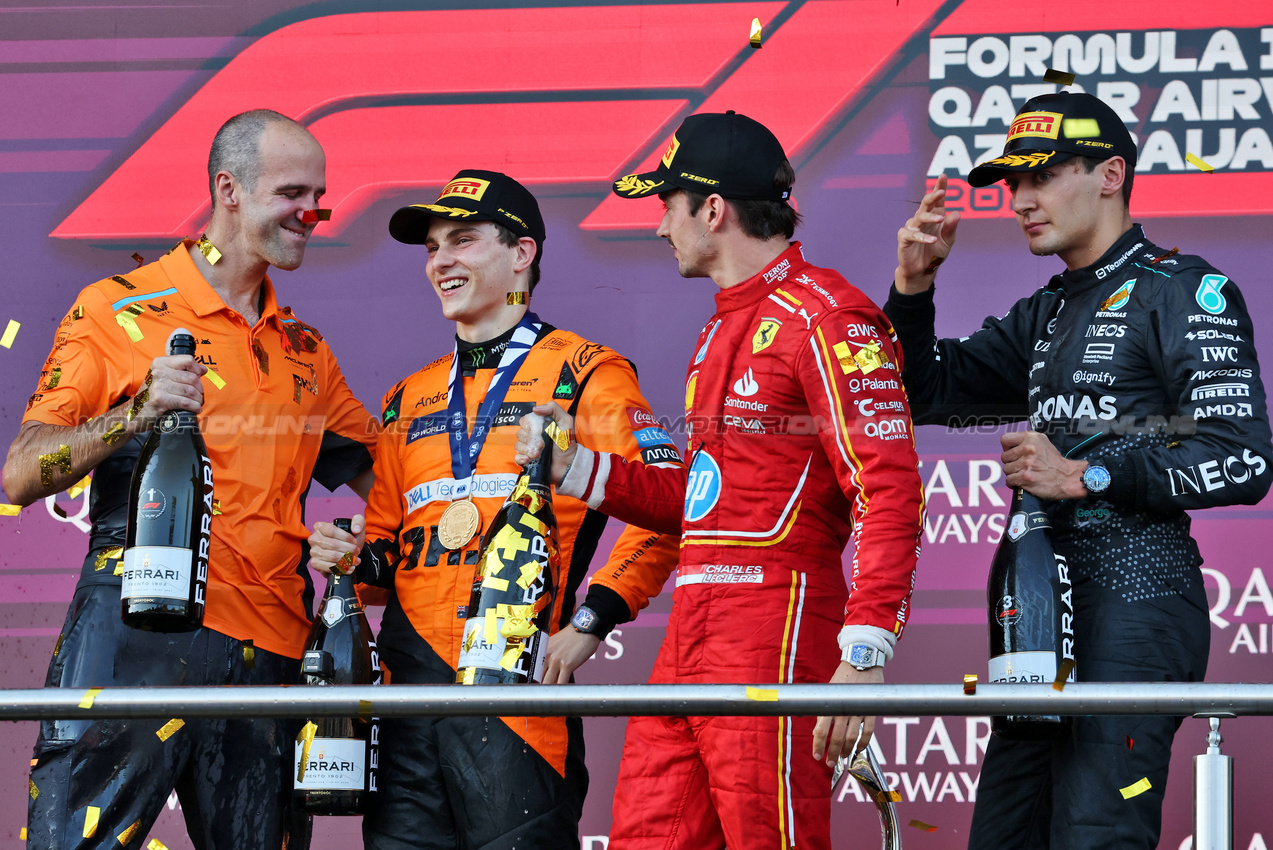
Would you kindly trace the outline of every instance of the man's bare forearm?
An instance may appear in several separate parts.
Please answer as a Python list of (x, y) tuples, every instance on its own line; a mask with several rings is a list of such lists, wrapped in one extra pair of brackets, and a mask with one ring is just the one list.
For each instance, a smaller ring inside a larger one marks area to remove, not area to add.
[(133, 410), (130, 399), (100, 417), (93, 418), (78, 426), (63, 426), (32, 422), (25, 423), (9, 449), (3, 472), (4, 489), (9, 503), (25, 506), (71, 487), (132, 437), (149, 429), (150, 423), (128, 414)]

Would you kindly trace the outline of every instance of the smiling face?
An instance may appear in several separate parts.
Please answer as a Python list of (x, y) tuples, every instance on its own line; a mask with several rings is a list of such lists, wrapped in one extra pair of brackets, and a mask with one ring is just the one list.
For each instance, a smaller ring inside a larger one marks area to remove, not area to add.
[(489, 221), (469, 222), (432, 218), (425, 242), (428, 253), (426, 274), (439, 298), (446, 318), (457, 323), (459, 335), (465, 340), (477, 342), (493, 338), (515, 324), (526, 310), (525, 305), (508, 305), (508, 293), (527, 290), (527, 270), (535, 253), (535, 241), (525, 237), (513, 246), (503, 244), (497, 225)]
[(250, 192), (240, 186), (243, 246), (250, 255), (281, 269), (290, 270), (300, 267), (308, 239), (315, 225), (302, 223), (300, 219), (304, 211), (316, 208), (325, 191), (325, 157), (321, 147), (311, 134), (298, 126), (277, 122), (266, 126), (259, 140), (259, 174)]

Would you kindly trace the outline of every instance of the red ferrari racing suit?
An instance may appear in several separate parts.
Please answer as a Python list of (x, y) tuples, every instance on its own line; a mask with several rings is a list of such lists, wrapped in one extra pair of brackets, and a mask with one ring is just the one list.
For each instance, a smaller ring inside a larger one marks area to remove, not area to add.
[[(829, 681), (841, 658), (837, 642), (871, 642), (889, 654), (907, 619), (924, 509), (908, 408), (900, 377), (901, 355), (883, 312), (834, 271), (810, 266), (795, 242), (758, 275), (716, 295), (717, 312), (702, 331), (687, 377), (686, 409), (691, 467), (687, 470), (652, 468), (581, 448), (559, 492), (581, 497), (588, 505), (637, 526), (682, 535), (673, 610), (651, 681), (658, 683), (808, 683)], [(610, 848), (829, 849), (830, 767), (812, 760), (813, 718), (635, 718), (629, 722), (614, 808)], [(851, 584), (846, 588), (842, 552), (853, 539)]]

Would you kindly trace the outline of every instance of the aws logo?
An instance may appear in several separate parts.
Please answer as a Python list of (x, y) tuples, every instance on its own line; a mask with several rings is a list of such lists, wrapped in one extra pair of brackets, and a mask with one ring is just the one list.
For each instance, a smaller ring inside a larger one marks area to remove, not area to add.
[[(205, 166), (209, 146), (218, 127), (234, 113), (265, 104), (304, 123), (325, 146), (333, 216), (316, 231), (319, 237), (336, 237), (381, 197), (447, 185), (457, 170), (484, 162), (517, 162), (516, 177), (533, 186), (581, 186), (603, 199), (580, 224), (586, 230), (653, 230), (663, 211), (656, 198), (628, 202), (609, 193), (609, 183), (622, 174), (652, 170), (666, 153), (676, 154), (672, 131), (690, 113), (741, 110), (770, 126), (797, 164), (823, 141), (911, 40), (932, 28), (945, 0), (909, 0), (901, 14), (894, 4), (831, 0), (732, 2), (505, 9), (456, 9), (335, 13), (288, 24), (261, 37), (233, 58), (146, 138), (50, 235), (79, 240), (172, 240), (198, 232), (210, 213)], [(499, 63), (420, 63), (419, 56), (439, 54), (458, 42), (498, 45)], [(746, 24), (758, 16), (766, 32), (765, 50), (750, 49)], [(793, 76), (822, 81), (827, 85), (790, 86)], [(315, 56), (341, 56), (340, 62), (315, 62)], [(509, 33), (536, 33), (535, 38), (510, 38)], [(439, 125), (458, 129), (438, 134)]]

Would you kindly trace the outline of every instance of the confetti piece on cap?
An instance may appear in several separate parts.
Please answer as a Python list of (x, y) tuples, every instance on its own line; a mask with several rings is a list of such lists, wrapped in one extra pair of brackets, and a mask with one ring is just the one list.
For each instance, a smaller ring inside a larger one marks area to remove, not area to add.
[(358, 707), (358, 716), (365, 722), (369, 722), (372, 716), (373, 708), (372, 702), (368, 700), (359, 700)]
[(1153, 787), (1147, 777), (1143, 777), (1140, 780), (1124, 788), (1120, 789), (1120, 793), (1124, 799), (1131, 799), (1149, 790)]
[(206, 375), (208, 379), (218, 389), (224, 389), (226, 382), (217, 372), (210, 368), (208, 368)]
[(1043, 77), (1043, 82), (1058, 84), (1062, 86), (1069, 86), (1074, 84), (1075, 78), (1075, 74), (1048, 68)]
[(750, 46), (754, 49), (759, 49), (762, 45), (763, 28), (759, 18), (754, 18), (751, 24), (749, 40)]
[(144, 265), (145, 261), (143, 256), (137, 252), (133, 252), (131, 258), (137, 263), (139, 267)]
[(1062, 129), (1066, 137), (1071, 139), (1082, 138), (1098, 138), (1101, 134), (1099, 123), (1095, 118), (1069, 118), (1062, 121)]
[(976, 674), (964, 674), (964, 693), (967, 695), (973, 695), (976, 693), (976, 689), (978, 678)]
[(913, 820), (910, 821), (909, 826), (928, 832), (934, 832), (938, 830), (938, 827), (919, 820)]
[(1211, 173), (1214, 171), (1214, 167), (1192, 153), (1186, 153), (1186, 161), (1197, 168), (1206, 173)]
[(115, 316), (116, 321), (124, 330), (132, 342), (139, 342), (144, 339), (144, 335), (136, 323), (135, 318), (131, 315), (124, 313), (120, 313)]
[(1061, 664), (1059, 668), (1055, 679), (1051, 686), (1058, 691), (1062, 691), (1064, 686), (1075, 666), (1075, 661), (1072, 659), (1066, 659)]
[(40, 793), (38, 788), (32, 779), (29, 779), (29, 794), (32, 800), (36, 800)]
[(1157, 257), (1150, 261), (1150, 264), (1155, 264), (1161, 261), (1164, 261), (1178, 254), (1179, 252), (1179, 248), (1174, 246), (1171, 250)]
[(314, 209), (303, 211), (300, 219), (301, 223), (308, 224), (316, 223), (330, 220), (332, 211), (329, 209)]
[(10, 319), (3, 334), (0, 338), (0, 346), (7, 348), (11, 348), (18, 331), (22, 325), (18, 321)]
[(73, 499), (79, 497), (90, 485), (92, 480), (91, 476), (86, 476), (66, 491), (68, 496)]
[(776, 689), (766, 688), (760, 688), (748, 686), (746, 689), (746, 696), (749, 700), (758, 701), (778, 701), (779, 697), (779, 693)]
[(255, 649), (253, 640), (248, 639), (243, 641), (242, 652), (245, 665), (248, 669), (255, 669)]
[(151, 839), (147, 845), (146, 850), (169, 850), (168, 846), (157, 839)]
[(176, 718), (169, 721), (156, 731), (156, 735), (161, 741), (165, 742), (177, 731), (185, 725), (184, 720)]
[(100, 808), (95, 806), (87, 806), (85, 814), (85, 820), (83, 830), (83, 838), (91, 838), (95, 836), (100, 816)]
[(506, 301), (508, 306), (519, 305), (523, 305), (527, 303), (527, 293), (523, 292), (509, 292), (506, 297)]
[(0, 504), (0, 516), (18, 516), (21, 510), (21, 506), (10, 504)]
[(141, 828), (140, 820), (137, 820), (117, 836), (118, 842), (122, 845), (127, 845)]
[(91, 688), (85, 692), (84, 696), (79, 704), (79, 708), (87, 709), (92, 707), (97, 696), (102, 692), (103, 688)]

